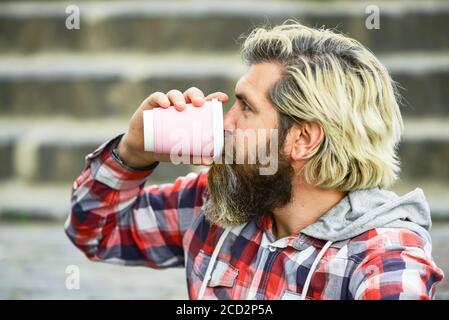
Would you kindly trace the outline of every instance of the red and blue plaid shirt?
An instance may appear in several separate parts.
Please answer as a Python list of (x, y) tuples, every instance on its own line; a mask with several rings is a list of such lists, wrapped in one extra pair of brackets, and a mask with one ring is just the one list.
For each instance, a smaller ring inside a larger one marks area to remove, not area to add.
[[(205, 218), (202, 209), (207, 197), (207, 172), (192, 173), (176, 179), (173, 183), (145, 186), (146, 181), (156, 167), (157, 163), (147, 170), (133, 170), (119, 163), (111, 153), (111, 146), (118, 138), (105, 143), (86, 157), (87, 166), (73, 185), (71, 212), (66, 223), (66, 233), (73, 242), (90, 260), (130, 265), (139, 265), (153, 268), (186, 267), (189, 298), (196, 299), (213, 251), (223, 229), (208, 222)], [(430, 299), (435, 295), (435, 285), (443, 279), (443, 273), (432, 260), (430, 243), (413, 232), (406, 229), (378, 228), (366, 232), (326, 251), (313, 274), (306, 299)], [(300, 234), (276, 240), (273, 235), (271, 219), (266, 216), (260, 224), (254, 221), (232, 229), (221, 248), (205, 292), (205, 299), (299, 299), (307, 276), (314, 260), (325, 242)]]

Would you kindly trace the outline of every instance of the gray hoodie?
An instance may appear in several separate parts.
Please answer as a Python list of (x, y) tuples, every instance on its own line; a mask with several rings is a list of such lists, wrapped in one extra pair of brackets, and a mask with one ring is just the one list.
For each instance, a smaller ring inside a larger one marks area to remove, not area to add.
[(357, 236), (371, 229), (383, 227), (396, 228), (406, 228), (418, 234), (431, 243), (431, 239), (428, 232), (431, 227), (430, 209), (422, 190), (418, 188), (402, 196), (398, 196), (394, 192), (376, 188), (363, 190), (351, 191), (334, 207), (313, 224), (302, 230), (302, 233), (318, 239), (334, 241), (333, 246), (338, 247), (340, 242)]

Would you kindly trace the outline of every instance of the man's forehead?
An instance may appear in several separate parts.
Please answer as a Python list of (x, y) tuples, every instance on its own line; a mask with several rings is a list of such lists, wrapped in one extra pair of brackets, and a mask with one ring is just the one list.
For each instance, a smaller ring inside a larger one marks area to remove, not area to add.
[(235, 93), (241, 95), (249, 96), (258, 93), (262, 93), (267, 92), (269, 87), (273, 84), (279, 79), (280, 75), (278, 66), (272, 63), (262, 63), (258, 64), (252, 65), (246, 73), (240, 77), (236, 84), (235, 89)]
[(250, 99), (253, 97), (257, 97), (257, 98), (265, 92), (265, 87), (257, 84), (258, 83), (254, 83), (253, 79), (249, 78), (248, 74), (244, 74), (237, 82), (235, 88), (235, 95), (241, 97), (248, 99)]
[(236, 96), (242, 96), (246, 97), (249, 95), (251, 95), (251, 93), (249, 93), (250, 89), (247, 84), (246, 85), (242, 76), (237, 82), (234, 90)]

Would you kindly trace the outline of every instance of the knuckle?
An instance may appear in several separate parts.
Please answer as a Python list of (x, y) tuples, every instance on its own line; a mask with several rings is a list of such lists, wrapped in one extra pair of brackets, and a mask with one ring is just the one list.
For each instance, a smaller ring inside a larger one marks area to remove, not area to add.
[(171, 90), (166, 94), (172, 96), (178, 96), (183, 94), (178, 90), (174, 89)]
[(188, 91), (189, 95), (193, 95), (198, 96), (196, 95), (204, 96), (203, 92), (199, 89), (196, 87), (192, 87), (187, 90), (187, 93)]
[(154, 93), (149, 97), (153, 100), (160, 100), (164, 98), (165, 96), (165, 94), (161, 92), (156, 92)]
[(155, 92), (150, 96), (156, 96), (154, 97), (160, 96), (165, 94), (159, 91), (156, 92)]

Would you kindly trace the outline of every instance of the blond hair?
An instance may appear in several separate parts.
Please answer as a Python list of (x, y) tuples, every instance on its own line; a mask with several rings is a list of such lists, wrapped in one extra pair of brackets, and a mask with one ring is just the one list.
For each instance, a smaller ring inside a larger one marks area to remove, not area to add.
[[(396, 180), (400, 169), (397, 148), (403, 129), (403, 122), (397, 101), (399, 97), (396, 86), (385, 67), (372, 53), (357, 41), (329, 30), (310, 28), (290, 19), (280, 25), (272, 28), (260, 27), (253, 30), (246, 38), (242, 46), (242, 58), (249, 65), (265, 62), (272, 62), (280, 65), (282, 75), (279, 81), (267, 92), (267, 96), (279, 113), (284, 122), (294, 120), (294, 122), (317, 121), (324, 130), (324, 138), (314, 151), (312, 156), (303, 169), (303, 174), (306, 181), (320, 187), (345, 191), (378, 187), (388, 187)], [(291, 128), (292, 122), (286, 128)]]

